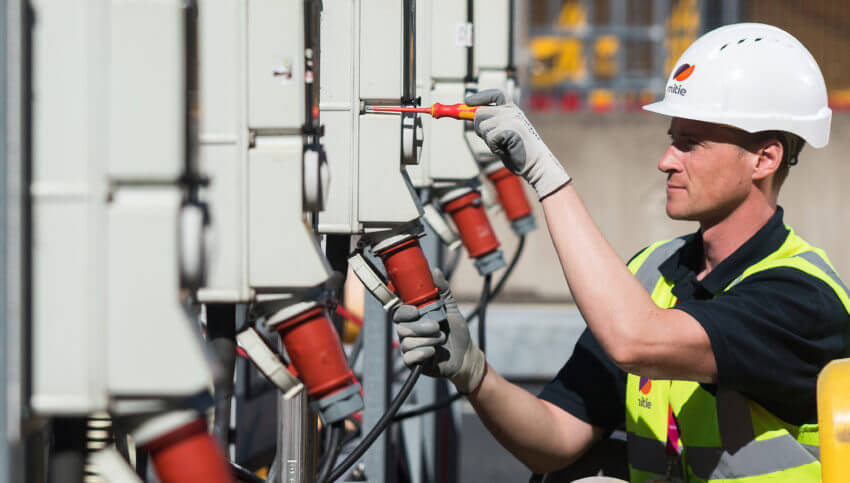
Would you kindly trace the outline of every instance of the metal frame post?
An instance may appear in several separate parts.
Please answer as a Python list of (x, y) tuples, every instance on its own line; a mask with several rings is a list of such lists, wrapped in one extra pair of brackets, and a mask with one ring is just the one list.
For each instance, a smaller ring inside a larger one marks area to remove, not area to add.
[[(314, 483), (316, 474), (318, 431), (317, 416), (310, 406), (306, 389), (290, 400), (285, 400), (282, 394), (278, 394), (278, 434), (277, 451), (274, 466), (276, 474), (269, 477), (280, 483)], [(279, 349), (282, 353), (285, 349), (283, 343), (279, 341)]]
[[(23, 429), (23, 420), (26, 415), (27, 367), (28, 338), (25, 331), (29, 308), (28, 300), (29, 232), (27, 200), (29, 145), (29, 115), (28, 44), (29, 32), (26, 3), (19, 0), (4, 0), (0, 9), (0, 40), (4, 62), (0, 76), (2, 116), (0, 120), (0, 145), (3, 158), (0, 168), (0, 231), (0, 269), (3, 273), (0, 301), (2, 312), (0, 326), (0, 346), (4, 350), (0, 362), (0, 382), (3, 392), (0, 402), (0, 475), (0, 483), (30, 481), (44, 477), (40, 460), (30, 468), (26, 464), (31, 458), (41, 458), (43, 451), (38, 455), (28, 455), (25, 449), (27, 436)], [(39, 439), (35, 438), (34, 446), (40, 449)]]
[[(392, 378), (391, 349), (392, 335), (390, 318), (380, 302), (369, 293), (364, 303), (363, 350), (362, 354), (363, 364), (363, 382), (365, 409), (363, 415), (363, 431), (370, 431), (389, 407)], [(365, 474), (368, 481), (378, 483), (393, 483), (396, 475), (390, 470), (391, 442), (386, 430), (374, 442), (364, 456)], [(370, 261), (378, 265), (373, 257)]]
[[(412, 483), (456, 482), (459, 477), (459, 446), (456, 436), (460, 434), (460, 412), (455, 408), (459, 403), (453, 405), (451, 409), (432, 412), (402, 422), (402, 433)], [(414, 406), (428, 405), (448, 397), (453, 393), (447, 381), (423, 376), (417, 383), (410, 399), (415, 402)], [(420, 239), (420, 244), (431, 267), (443, 267), (445, 259), (444, 247), (437, 235), (426, 225), (426, 236)]]

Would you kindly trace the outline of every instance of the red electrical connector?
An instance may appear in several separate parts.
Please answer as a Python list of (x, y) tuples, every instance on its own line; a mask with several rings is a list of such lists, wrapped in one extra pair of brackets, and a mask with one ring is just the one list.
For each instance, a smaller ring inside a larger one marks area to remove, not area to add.
[(487, 217), (479, 191), (468, 188), (450, 191), (440, 199), (444, 211), (450, 215), (471, 258), (475, 258), (475, 264), (481, 274), (486, 275), (505, 266), (499, 243)]
[(310, 396), (320, 399), (340, 391), (353, 384), (353, 371), (348, 367), (339, 337), (329, 318), (325, 306), (314, 306), (286, 320), (275, 327), (282, 339), (291, 362), (289, 370), (304, 383)]
[(485, 173), (496, 189), (499, 201), (503, 208), (515, 232), (519, 235), (523, 235), (531, 231), (536, 227), (532, 213), (532, 208), (526, 197), (522, 184), (519, 177), (510, 172), (502, 163), (498, 161), (484, 168)]
[(289, 371), (293, 376), (298, 377), (307, 388), (308, 393), (313, 399), (313, 405), (324, 424), (330, 424), (341, 420), (364, 408), (361, 392), (361, 388), (347, 362), (338, 333), (331, 322), (325, 306), (309, 302), (302, 310), (295, 312), (281, 322), (272, 326), (279, 334), (290, 360)]
[(422, 308), (439, 300), (439, 291), (434, 283), (428, 263), (416, 237), (404, 239), (396, 244), (378, 250), (376, 254), (381, 258), (387, 271), (388, 276), (395, 291), (404, 304), (416, 306)]
[(233, 482), (230, 469), (227, 463), (223, 452), (211, 435), (207, 433), (206, 422), (202, 416), (141, 446), (150, 453), (159, 481), (166, 483), (190, 483), (194, 482), (225, 483)]

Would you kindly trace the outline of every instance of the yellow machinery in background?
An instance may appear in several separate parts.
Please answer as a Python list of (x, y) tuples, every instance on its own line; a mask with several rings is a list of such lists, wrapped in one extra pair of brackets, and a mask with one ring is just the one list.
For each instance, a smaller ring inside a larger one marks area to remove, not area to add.
[(822, 483), (835, 483), (846, 482), (850, 477), (850, 359), (841, 359), (830, 362), (821, 372), (818, 379), (817, 394), (820, 443), (820, 458), (822, 466)]

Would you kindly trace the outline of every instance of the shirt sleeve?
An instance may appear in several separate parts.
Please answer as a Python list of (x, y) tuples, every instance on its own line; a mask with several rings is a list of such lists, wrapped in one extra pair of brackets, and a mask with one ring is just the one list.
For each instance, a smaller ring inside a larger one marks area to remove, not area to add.
[(717, 364), (717, 385), (738, 391), (789, 423), (800, 424), (816, 422), (816, 384), (818, 373), (830, 360), (848, 355), (850, 344), (850, 318), (837, 295), (825, 282), (796, 269), (779, 267), (754, 274), (714, 299), (683, 302), (674, 308), (692, 315), (704, 328), (710, 340)]
[(585, 329), (576, 344), (573, 354), (551, 382), (544, 387), (538, 397), (560, 407), (574, 416), (592, 425), (611, 431), (621, 428), (625, 425), (625, 404), (626, 374), (615, 365), (605, 353), (590, 331)]

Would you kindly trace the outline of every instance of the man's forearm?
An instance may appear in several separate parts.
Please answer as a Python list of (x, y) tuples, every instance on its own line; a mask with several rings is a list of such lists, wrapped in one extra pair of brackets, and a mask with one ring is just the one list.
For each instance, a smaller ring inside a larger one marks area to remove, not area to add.
[(602, 431), (576, 418), (565, 411), (532, 395), (523, 389), (505, 380), (489, 365), (486, 374), (479, 388), (469, 395), (468, 399), (487, 428), (503, 446), (534, 472), (541, 473), (552, 471), (562, 468), (574, 461), (588, 448), (593, 441), (601, 438)]
[(654, 378), (680, 378), (714, 383), (716, 377), (716, 365), (708, 336), (699, 323), (685, 312), (661, 309), (652, 300), (646, 290), (623, 263), (597, 227), (571, 183), (542, 200), (548, 228), (573, 297), (587, 324), (609, 357), (623, 370)]
[(605, 350), (615, 361), (627, 358), (620, 350), (629, 346), (629, 341), (638, 336), (634, 331), (652, 329), (648, 323), (636, 324), (631, 322), (637, 320), (650, 322), (658, 308), (651, 300), (645, 290), (627, 268), (596, 226), (571, 182), (542, 201), (550, 234), (572, 294), (587, 324)]

